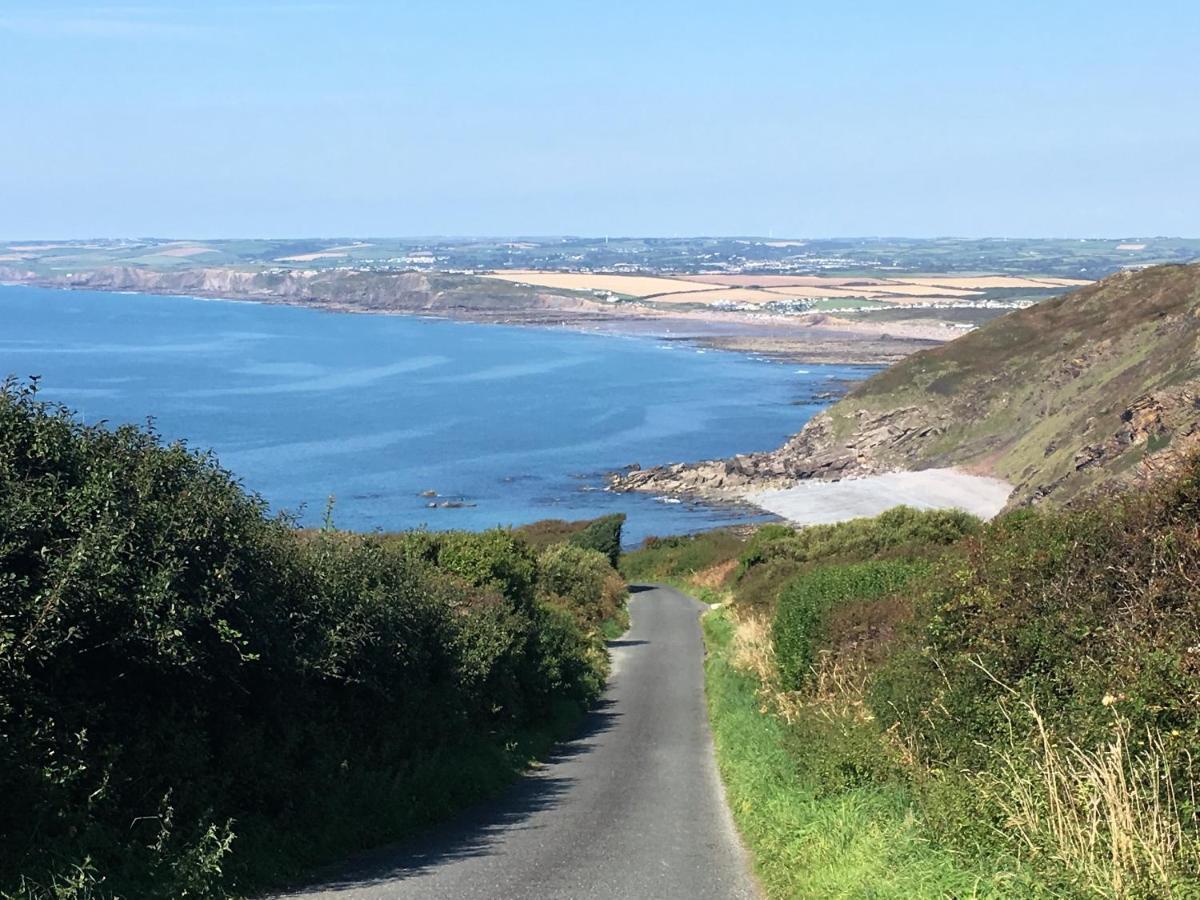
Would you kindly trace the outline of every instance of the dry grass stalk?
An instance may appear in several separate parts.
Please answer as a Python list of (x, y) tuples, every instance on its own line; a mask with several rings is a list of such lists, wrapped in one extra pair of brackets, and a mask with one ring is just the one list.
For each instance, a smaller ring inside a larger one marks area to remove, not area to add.
[(872, 717), (866, 703), (866, 693), (870, 672), (865, 660), (857, 656), (836, 656), (829, 652), (822, 652), (813, 671), (812, 687), (804, 691), (784, 691), (779, 688), (770, 617), (753, 613), (741, 613), (731, 607), (730, 615), (734, 625), (732, 661), (735, 668), (753, 675), (760, 684), (759, 693), (764, 709), (780, 716), (790, 723), (796, 722), (803, 710), (813, 710), (829, 719), (847, 718), (868, 722)]
[(1032, 856), (1048, 855), (1106, 896), (1120, 898), (1151, 891), (1155, 896), (1172, 897), (1173, 873), (1196, 866), (1198, 845), (1188, 834), (1175, 797), (1175, 786), (1165, 747), (1160, 736), (1150, 731), (1143, 749), (1131, 749), (1128, 725), (1119, 719), (1114, 723), (1111, 740), (1098, 748), (1086, 749), (1071, 741), (1056, 741), (1034, 703), (1024, 699), (1020, 705), (1032, 725), (1028, 743), (1011, 737), (1009, 747), (999, 754), (999, 773), (980, 773), (972, 778), (1004, 814), (1005, 836), (1019, 841)]
[(730, 577), (740, 564), (737, 558), (715, 564), (692, 575), (690, 581), (698, 587), (714, 590), (722, 590), (726, 585)]
[(836, 655), (828, 651), (821, 651), (813, 671), (813, 687), (809, 697), (810, 705), (816, 707), (820, 714), (830, 719), (841, 718), (850, 718), (860, 721), (870, 721), (873, 717), (866, 703), (866, 693), (871, 674), (869, 666), (861, 654), (844, 654)]
[(736, 669), (753, 674), (765, 688), (770, 688), (775, 681), (776, 666), (771, 629), (771, 621), (769, 617), (752, 613), (743, 615), (730, 607), (730, 616), (734, 625), (734, 632), (731, 661)]

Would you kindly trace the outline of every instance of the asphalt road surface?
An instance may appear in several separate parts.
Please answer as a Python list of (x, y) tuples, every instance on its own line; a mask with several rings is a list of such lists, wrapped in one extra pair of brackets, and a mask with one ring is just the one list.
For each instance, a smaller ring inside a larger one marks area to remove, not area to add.
[(361, 857), (341, 872), (288, 897), (360, 900), (384, 898), (561, 900), (603, 898), (622, 900), (723, 900), (758, 896), (724, 800), (714, 757), (703, 695), (703, 646), (697, 617), (703, 605), (669, 587), (635, 587), (631, 600), (632, 629), (612, 644), (613, 674), (605, 697), (584, 723), (577, 738), (560, 746), (550, 761), (520, 780), (507, 794), (414, 841)]

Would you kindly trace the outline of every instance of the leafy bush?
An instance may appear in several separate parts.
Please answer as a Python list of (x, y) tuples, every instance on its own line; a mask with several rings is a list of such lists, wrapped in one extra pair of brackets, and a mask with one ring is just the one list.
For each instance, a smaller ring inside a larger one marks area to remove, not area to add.
[(735, 592), (738, 605), (772, 615), (781, 592), (799, 575), (817, 566), (835, 562), (851, 563), (871, 559), (892, 559), (935, 558), (964, 536), (978, 529), (979, 521), (968, 514), (953, 510), (924, 511), (898, 506), (873, 518), (860, 518), (838, 523), (797, 528), (780, 525), (762, 526), (749, 540), (740, 556)]
[(1194, 699), (1200, 692), (1200, 588), (1191, 574), (1200, 569), (1200, 534), (1195, 527), (1200, 506), (1200, 479), (1195, 468), (1182, 483), (1155, 496), (1095, 506), (1083, 513), (1022, 512), (994, 522), (966, 544), (963, 555), (932, 583), (918, 608), (919, 620), (908, 651), (897, 656), (877, 681), (878, 714), (909, 729), (940, 759), (980, 760), (982, 744), (1007, 734), (1008, 725), (999, 701), (1015, 692), (1051, 713), (1053, 726), (1087, 744), (1108, 735), (1115, 713), (1125, 717), (1138, 731), (1150, 726), (1177, 736), (1179, 750), (1200, 741), (1200, 719)]
[(875, 558), (924, 556), (959, 541), (963, 536), (977, 532), (980, 520), (964, 512), (956, 510), (919, 510), (904, 506), (897, 506), (873, 518), (860, 518), (832, 524), (811, 526), (795, 529), (777, 525), (760, 528), (750, 541), (741, 558), (742, 573), (779, 558), (800, 565), (844, 559), (850, 561)]
[(745, 544), (745, 538), (726, 528), (691, 535), (672, 537), (647, 537), (639, 549), (625, 554), (621, 561), (621, 571), (630, 581), (674, 579), (684, 578), (738, 557)]
[(626, 516), (621, 513), (606, 516), (593, 520), (582, 530), (570, 536), (568, 542), (574, 546), (597, 551), (606, 557), (609, 563), (614, 569), (618, 567), (621, 553), (621, 541), (622, 531)]
[(572, 544), (557, 544), (546, 549), (539, 558), (539, 589), (550, 601), (571, 611), (585, 630), (591, 632), (599, 630), (606, 621), (617, 618), (624, 608), (628, 593), (624, 580), (609, 564), (607, 559), (597, 551), (578, 547)]
[[(63, 409), (39, 403), (32, 389), (6, 384), (0, 396), (0, 871), (0, 891), (81, 891), (98, 882), (106, 893), (143, 897), (216, 896), (281, 877), (354, 848), (381, 843), (500, 786), (557, 727), (597, 695), (603, 685), (603, 655), (577, 622), (595, 613), (539, 602), (537, 558), (528, 546), (508, 532), (371, 537), (329, 531), (300, 535), (286, 522), (267, 518), (262, 500), (246, 494), (211, 456), (161, 442), (147, 429), (82, 427)], [(611, 573), (593, 565), (603, 600)], [(583, 578), (571, 590), (580, 597), (592, 589)]]
[(1068, 883), (1111, 896), (1190, 896), (1200, 882), (1200, 839), (1193, 754), (1200, 738), (1200, 602), (1200, 466), (1193, 464), (1179, 482), (1138, 496), (1093, 504), (1087, 511), (1019, 511), (987, 525), (943, 564), (918, 597), (909, 634), (873, 679), (868, 702), (881, 727), (897, 735), (934, 778), (927, 780), (927, 805), (964, 843), (997, 842), (1014, 853), (1029, 849)]
[(408, 558), (457, 575), (474, 587), (495, 589), (511, 602), (528, 606), (533, 600), (537, 577), (536, 555), (526, 542), (513, 532), (505, 529), (493, 529), (485, 532), (434, 532), (418, 531), (386, 535), (386, 542)]
[(789, 583), (780, 596), (772, 627), (773, 647), (781, 685), (786, 690), (800, 690), (805, 684), (814, 666), (818, 649), (828, 636), (829, 616), (837, 606), (854, 601), (868, 600), (900, 590), (925, 570), (924, 564), (892, 560), (822, 567), (800, 576)]

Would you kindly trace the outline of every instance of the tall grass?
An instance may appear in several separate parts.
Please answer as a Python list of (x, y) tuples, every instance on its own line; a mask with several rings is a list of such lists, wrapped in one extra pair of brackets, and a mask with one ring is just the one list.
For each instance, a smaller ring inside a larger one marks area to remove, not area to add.
[(994, 768), (968, 776), (984, 798), (1001, 811), (1002, 839), (1017, 842), (1030, 857), (1047, 856), (1070, 872), (1076, 884), (1092, 893), (1117, 898), (1195, 896), (1196, 883), (1183, 884), (1185, 873), (1200, 870), (1200, 843), (1196, 836), (1195, 783), (1191, 776), (1184, 795), (1189, 809), (1180, 809), (1171, 762), (1161, 735), (1151, 730), (1134, 743), (1128, 722), (1116, 717), (1107, 740), (1091, 747), (1082, 747), (1073, 740), (1056, 738), (1035, 703), (1026, 699), (1016, 703), (1016, 713), (1030, 729), (1026, 740), (1015, 736), (997, 749)]
[[(1163, 898), (1200, 896), (1200, 826), (1192, 755), (1200, 727), (1196, 564), (1200, 564), (1200, 470), (1180, 482), (1127, 502), (1102, 504), (1086, 514), (1023, 512), (982, 528), (954, 520), (932, 522), (908, 511), (810, 535), (772, 525), (748, 542), (736, 573), (723, 577), (730, 603), (706, 627), (712, 653), (709, 666), (710, 708), (736, 815), (772, 896), (950, 896)], [(886, 863), (886, 872), (875, 872), (857, 853), (864, 846)], [(840, 858), (827, 849), (825, 838), (838, 841)]]
[[(1028, 895), (1017, 876), (983, 870), (932, 844), (907, 792), (897, 784), (870, 785), (832, 791), (810, 776), (806, 758), (798, 756), (795, 731), (768, 707), (759, 677), (769, 660), (770, 644), (762, 622), (738, 623), (730, 610), (722, 609), (705, 616), (707, 698), (719, 765), (734, 818), (752, 854), (757, 875), (769, 898), (1003, 898)], [(824, 752), (819, 742), (813, 742), (803, 752), (814, 754)]]

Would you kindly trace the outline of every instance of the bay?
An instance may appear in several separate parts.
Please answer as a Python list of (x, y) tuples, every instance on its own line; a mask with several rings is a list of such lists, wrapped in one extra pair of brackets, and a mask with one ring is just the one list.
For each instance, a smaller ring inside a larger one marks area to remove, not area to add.
[[(804, 366), (697, 348), (685, 342), (397, 316), (336, 313), (270, 304), (0, 285), (0, 374), (39, 378), (39, 396), (75, 409), (86, 422), (141, 423), (151, 417), (161, 436), (214, 452), (246, 487), (309, 526), (321, 523), (329, 497), (338, 528), (395, 530), (414, 527), (479, 529), (549, 518), (580, 519), (618, 511), (628, 514), (626, 539), (633, 543), (650, 534), (676, 534), (761, 518), (741, 509), (603, 491), (605, 473), (635, 462), (644, 466), (775, 448), (825, 404), (819, 397), (837, 383), (862, 377), (874, 370), (855, 366)], [(462, 507), (429, 508), (445, 501)]]

